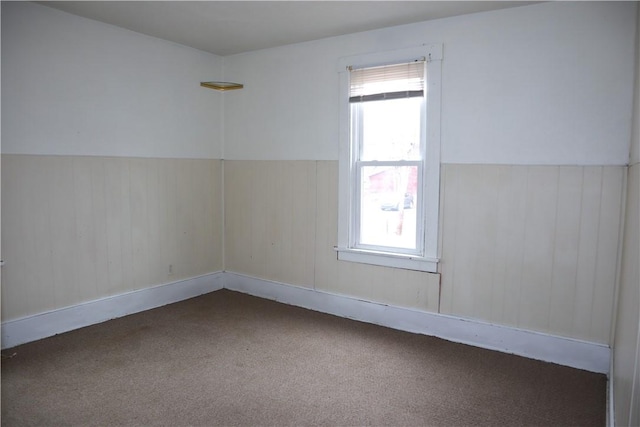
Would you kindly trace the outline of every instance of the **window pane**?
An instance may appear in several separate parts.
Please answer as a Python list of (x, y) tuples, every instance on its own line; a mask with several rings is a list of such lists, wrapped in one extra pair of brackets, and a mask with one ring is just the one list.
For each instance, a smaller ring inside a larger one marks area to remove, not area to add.
[(366, 102), (355, 104), (353, 108), (361, 108), (362, 130), (360, 160), (420, 160), (420, 147), (421, 109), (424, 97), (380, 101)]
[(418, 180), (418, 166), (394, 166), (382, 167), (366, 166), (361, 168), (360, 215), (360, 245), (381, 246), (416, 250), (416, 215)]

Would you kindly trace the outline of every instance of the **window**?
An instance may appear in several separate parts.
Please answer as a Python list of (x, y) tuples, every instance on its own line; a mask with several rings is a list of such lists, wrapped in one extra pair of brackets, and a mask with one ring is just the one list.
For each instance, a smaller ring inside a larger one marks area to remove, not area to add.
[(341, 89), (341, 133), (338, 257), (343, 260), (425, 271), (437, 271), (437, 243), (439, 199), (440, 131), (440, 65), (442, 54), (442, 45), (430, 45), (417, 48), (345, 58), (340, 61)]

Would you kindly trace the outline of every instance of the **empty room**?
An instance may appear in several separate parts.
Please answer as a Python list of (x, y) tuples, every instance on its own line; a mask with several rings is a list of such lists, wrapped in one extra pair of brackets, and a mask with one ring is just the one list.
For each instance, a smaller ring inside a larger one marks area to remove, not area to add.
[(640, 426), (640, 4), (635, 1), (572, 2), (286, 1), (1, 2), (1, 425), (433, 425)]

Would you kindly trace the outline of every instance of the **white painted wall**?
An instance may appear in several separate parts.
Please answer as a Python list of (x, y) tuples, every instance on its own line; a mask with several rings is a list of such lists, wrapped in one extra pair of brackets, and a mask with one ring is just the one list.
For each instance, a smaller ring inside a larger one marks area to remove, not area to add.
[(632, 165), (640, 162), (640, 52), (640, 8), (639, 6), (637, 16), (636, 39), (636, 49), (635, 56), (636, 60), (634, 102), (632, 131), (630, 157), (630, 164)]
[[(225, 98), (225, 159), (233, 159), (234, 180), (225, 180), (227, 218), (234, 217), (227, 225), (226, 269), (304, 287), (318, 288), (390, 304), (397, 293), (405, 296), (397, 304), (579, 339), (608, 345), (613, 308), (625, 166), (629, 158), (632, 117), (636, 3), (554, 2), (408, 25), (225, 57), (225, 78), (244, 83), (246, 88)], [(327, 196), (315, 205), (315, 215), (300, 212), (306, 223), (316, 222), (315, 249), (309, 239), (295, 239), (297, 245), (306, 240), (292, 256), (274, 254), (278, 244), (287, 240), (270, 217), (283, 218), (292, 213), (282, 200), (304, 200), (309, 173), (290, 175), (302, 189), (273, 184), (269, 174), (280, 176), (284, 170), (304, 169), (305, 162), (285, 162), (281, 160), (303, 160), (338, 159), (338, 58), (349, 55), (415, 45), (421, 42), (444, 43), (442, 98), (442, 157), (445, 179), (441, 189), (441, 281), (437, 307), (430, 296), (427, 304), (420, 303), (421, 293), (429, 287), (407, 287), (407, 293), (398, 292), (399, 280), (374, 281), (382, 276), (369, 266), (336, 261), (332, 248), (337, 229), (330, 221), (321, 222), (322, 213), (331, 209), (338, 186), (318, 167), (314, 183), (317, 193)], [(315, 268), (295, 258), (315, 250)], [(245, 192), (237, 186), (244, 169)], [(246, 160), (278, 160), (266, 165)], [(256, 168), (267, 172), (248, 178)]]
[(5, 321), (222, 270), (222, 248), (222, 94), (200, 87), (200, 81), (222, 78), (223, 61), (220, 57), (28, 2), (2, 2), (2, 185), (3, 253), (2, 317)]
[[(636, 69), (634, 117), (631, 147), (631, 164), (628, 169), (627, 184), (626, 215), (623, 242), (623, 248), (615, 328), (613, 339), (613, 370), (612, 375), (615, 424), (621, 426), (640, 426), (640, 162), (639, 156), (640, 145), (640, 51), (636, 50)], [(636, 47), (640, 49), (640, 27), (636, 34)], [(640, 10), (638, 10), (637, 20), (640, 26)]]
[[(1, 212), (2, 199), (1, 188), (2, 181), (1, 160), (0, 161), (0, 212)], [(0, 154), (2, 151), (2, 131), (0, 125)], [(1, 77), (2, 72), (1, 71), (2, 67), (1, 54), (1, 45), (0, 48), (0, 81), (2, 80)], [(1, 35), (2, 19), (2, 9), (0, 6), (0, 33)], [(0, 291), (2, 287), (2, 269), (0, 266)], [(1, 225), (2, 219), (0, 214), (0, 243), (2, 240), (1, 236), (2, 234), (2, 230)], [(1, 308), (2, 304), (1, 297), (1, 291), (0, 294), (0, 320), (2, 317)], [(2, 250), (0, 244), (0, 260), (2, 260)], [(0, 119), (2, 116), (1, 101), (0, 103)], [(0, 100), (2, 94), (1, 85), (0, 83)], [(2, 341), (0, 336), (0, 348), (1, 346), (1, 341)], [(1, 36), (0, 38), (0, 44), (1, 42)]]
[(422, 43), (444, 43), (442, 91), (442, 161), (448, 163), (546, 164), (563, 165), (620, 165), (628, 163), (631, 117), (635, 19), (636, 2), (551, 2), (546, 3), (395, 27), (225, 57), (225, 78), (245, 83), (245, 89), (225, 98), (225, 159), (338, 160), (338, 77), (336, 69), (338, 58), (361, 53), (412, 46)]
[(222, 94), (199, 87), (199, 82), (222, 77), (223, 58), (203, 52), (28, 2), (2, 2), (2, 119), (3, 153), (181, 158), (220, 158), (222, 151)]

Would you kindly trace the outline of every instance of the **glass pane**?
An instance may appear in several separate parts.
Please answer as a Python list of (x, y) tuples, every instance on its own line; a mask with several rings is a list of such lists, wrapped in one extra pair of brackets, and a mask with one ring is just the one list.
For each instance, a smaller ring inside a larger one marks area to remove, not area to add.
[(393, 166), (381, 167), (367, 166), (361, 168), (360, 231), (360, 244), (409, 249), (416, 249), (416, 215), (418, 180), (418, 166)]
[(360, 160), (420, 160), (420, 148), (421, 108), (424, 98), (419, 97), (358, 103), (352, 108), (361, 108), (362, 131)]

